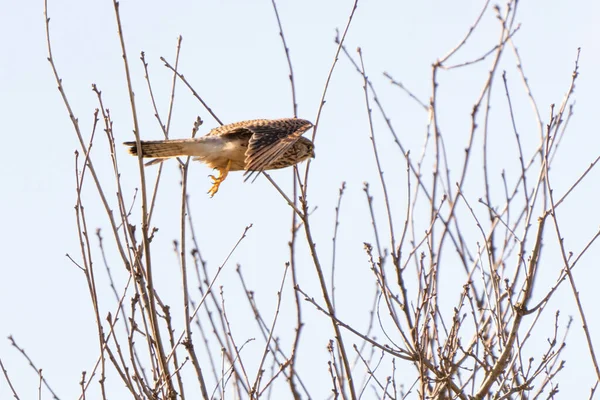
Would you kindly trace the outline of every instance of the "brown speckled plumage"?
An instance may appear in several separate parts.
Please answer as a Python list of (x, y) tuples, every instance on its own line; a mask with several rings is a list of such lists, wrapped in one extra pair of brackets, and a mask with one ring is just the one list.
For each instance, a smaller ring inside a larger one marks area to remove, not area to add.
[[(221, 126), (213, 129), (206, 135), (198, 138), (151, 141), (141, 141), (142, 157), (147, 158), (156, 158), (160, 159), (183, 156), (192, 156), (196, 160), (204, 162), (210, 167), (219, 171), (218, 177), (211, 176), (214, 184), (208, 193), (212, 196), (217, 192), (220, 184), (226, 177), (229, 171), (245, 170), (246, 180), (255, 172), (267, 170), (285, 168), (296, 164), (314, 156), (314, 146), (312, 141), (300, 136), (314, 125), (309, 121), (295, 118), (284, 118), (272, 120), (262, 119), (243, 121)], [(137, 155), (137, 149), (136, 142), (124, 142), (129, 148), (130, 154)]]

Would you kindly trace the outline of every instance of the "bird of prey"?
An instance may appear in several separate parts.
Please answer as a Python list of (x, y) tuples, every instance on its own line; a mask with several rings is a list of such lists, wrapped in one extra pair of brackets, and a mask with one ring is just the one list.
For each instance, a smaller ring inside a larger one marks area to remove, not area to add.
[(211, 197), (215, 195), (230, 171), (245, 171), (246, 181), (253, 173), (267, 170), (284, 168), (294, 165), (314, 156), (314, 145), (312, 141), (301, 136), (314, 125), (310, 121), (296, 118), (283, 118), (274, 120), (260, 119), (243, 121), (221, 126), (213, 129), (205, 136), (197, 138), (148, 141), (141, 141), (139, 150), (135, 141), (125, 142), (130, 154), (137, 156), (140, 149), (142, 157), (147, 158), (163, 159), (182, 156), (192, 156), (194, 160), (203, 162), (219, 172), (217, 176), (211, 175), (212, 185), (208, 193)]

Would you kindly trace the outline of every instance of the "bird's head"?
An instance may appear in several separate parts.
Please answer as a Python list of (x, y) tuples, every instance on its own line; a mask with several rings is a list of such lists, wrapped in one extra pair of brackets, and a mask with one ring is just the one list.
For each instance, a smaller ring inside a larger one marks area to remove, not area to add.
[[(297, 130), (302, 132), (299, 134), (302, 135), (307, 131), (313, 128), (313, 123), (307, 120), (303, 119), (295, 119), (297, 126)], [(314, 143), (306, 138), (305, 140), (301, 140), (306, 156), (305, 158), (314, 158), (315, 156), (314, 147)], [(299, 139), (304, 139), (303, 137)]]
[(309, 158), (315, 158), (314, 143), (306, 137), (300, 137), (296, 143), (295, 147), (298, 152), (298, 162), (304, 161)]
[[(300, 161), (315, 157), (314, 144), (311, 140), (303, 137), (300, 137), (296, 145), (297, 149), (300, 150)], [(300, 134), (298, 135), (302, 135), (307, 131), (313, 128), (313, 123), (307, 120), (298, 118), (295, 118), (292, 120), (295, 125), (295, 130)]]

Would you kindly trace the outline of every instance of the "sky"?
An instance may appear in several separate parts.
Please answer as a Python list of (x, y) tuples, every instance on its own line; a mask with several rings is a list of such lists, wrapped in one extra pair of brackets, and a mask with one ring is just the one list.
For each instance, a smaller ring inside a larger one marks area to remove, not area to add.
[[(0, 18), (0, 104), (4, 150), (0, 165), (0, 357), (24, 399), (37, 395), (37, 376), (6, 338), (11, 334), (30, 355), (62, 399), (78, 395), (81, 370), (89, 370), (97, 358), (96, 329), (84, 276), (65, 255), (81, 259), (75, 223), (75, 152), (79, 145), (47, 60), (43, 1), (23, 1), (4, 6)], [(178, 35), (183, 36), (179, 69), (224, 123), (257, 118), (276, 118), (293, 116), (287, 65), (271, 1), (129, 1), (121, 3), (121, 14), (143, 139), (163, 138), (149, 98), (139, 54), (145, 52), (159, 113), (167, 115), (172, 75), (159, 59), (174, 60)], [(382, 195), (371, 145), (362, 78), (343, 54), (334, 71), (319, 122), (309, 201), (314, 210), (314, 238), (324, 260), (329, 261), (339, 187), (347, 183), (341, 211), (336, 293), (341, 314), (365, 326), (374, 290), (362, 243), (374, 241), (363, 185), (368, 181), (378, 202)], [(367, 73), (406, 148), (420, 155), (430, 114), (382, 75), (387, 72), (427, 104), (431, 95), (431, 65), (459, 43), (480, 13), (483, 1), (360, 1), (345, 42), (353, 57), (360, 46)], [(560, 104), (568, 90), (578, 48), (580, 73), (574, 90), (575, 112), (555, 162), (555, 190), (563, 194), (598, 155), (600, 144), (596, 119), (600, 86), (599, 3), (584, 1), (533, 0), (520, 2), (516, 21), (522, 25), (514, 37), (531, 90), (546, 124), (552, 104)], [(191, 208), (204, 257), (213, 269), (223, 262), (248, 225), (253, 225), (217, 281), (230, 296), (233, 323), (239, 328), (255, 324), (240, 294), (235, 265), (239, 263), (268, 316), (273, 312), (288, 252), (291, 210), (274, 188), (262, 177), (252, 184), (243, 182), (242, 173), (231, 174), (213, 199), (207, 197), (210, 169), (198, 163), (190, 168), (189, 189)], [(91, 88), (96, 83), (113, 118), (116, 142), (133, 140), (131, 117), (112, 1), (48, 0), (54, 60), (85, 137), (89, 137), (97, 99)], [(299, 116), (315, 122), (325, 83), (336, 52), (336, 29), (344, 30), (353, 2), (345, 0), (282, 2), (277, 3), (293, 65)], [(447, 136), (446, 144), (453, 173), (458, 172), (471, 122), (471, 110), (490, 68), (489, 58), (473, 67), (439, 72), (439, 124)], [(175, 162), (165, 163), (155, 212), (157, 281), (169, 300), (178, 301), (181, 290), (177, 260), (172, 244), (179, 234), (180, 173)], [(595, 378), (571, 291), (561, 289), (549, 307), (575, 319), (565, 353), (567, 364), (561, 375), (559, 399), (587, 396)], [(562, 210), (566, 247), (577, 253), (595, 234), (600, 220), (595, 201), (599, 197), (597, 170), (593, 170)], [(494, 85), (492, 166), (496, 179), (514, 166), (511, 128), (500, 78)], [(405, 210), (406, 168), (381, 115), (374, 113), (374, 126), (390, 186), (398, 210)], [(506, 71), (524, 147), (531, 149), (537, 137), (531, 105), (520, 78), (514, 53), (506, 50), (498, 70)], [(575, 272), (595, 346), (600, 348), (600, 316), (592, 307), (598, 300), (598, 250), (593, 246)], [(200, 135), (219, 125), (179, 81), (171, 126), (171, 137), (189, 137), (196, 115), (203, 119)], [(480, 26), (448, 64), (457, 64), (477, 58), (496, 45), (500, 27), (491, 7), (484, 15)], [(306, 306), (308, 326), (303, 340), (323, 349), (332, 335), (326, 316)], [(99, 135), (92, 152), (102, 181), (112, 196), (115, 189), (105, 135)], [(89, 180), (84, 195), (89, 225), (109, 237), (109, 224)], [(122, 181), (130, 200), (139, 182), (136, 160), (117, 147)], [(301, 287), (318, 298), (318, 284), (305, 247), (300, 244), (299, 263), (308, 265), (300, 274)], [(317, 372), (307, 378), (317, 399), (329, 395), (329, 382)], [(549, 257), (547, 278), (539, 283), (548, 286), (555, 281), (561, 263)], [(289, 194), (292, 176), (290, 170), (273, 172), (273, 177)], [(465, 191), (474, 206), (483, 193), (475, 184)], [(293, 327), (294, 315), (281, 315), (281, 327)], [(9, 398), (10, 390), (0, 378), (0, 398)], [(317, 366), (326, 364), (326, 352), (315, 359)], [(394, 222), (401, 227), (405, 216), (398, 211)], [(291, 285), (286, 286), (285, 299), (291, 302)], [(154, 176), (156, 167), (147, 167), (147, 176)], [(108, 246), (109, 260), (117, 254)], [(125, 277), (114, 265), (118, 279)]]

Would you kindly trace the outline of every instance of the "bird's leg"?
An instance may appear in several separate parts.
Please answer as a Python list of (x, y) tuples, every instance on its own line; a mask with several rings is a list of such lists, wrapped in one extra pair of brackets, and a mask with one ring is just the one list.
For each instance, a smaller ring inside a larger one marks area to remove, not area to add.
[(209, 176), (212, 180), (213, 185), (212, 186), (208, 192), (211, 198), (212, 197), (217, 193), (220, 185), (226, 178), (230, 169), (231, 165), (231, 160), (229, 160), (225, 168), (221, 169), (222, 168), (217, 168), (218, 172), (219, 172), (218, 176), (211, 175)]

